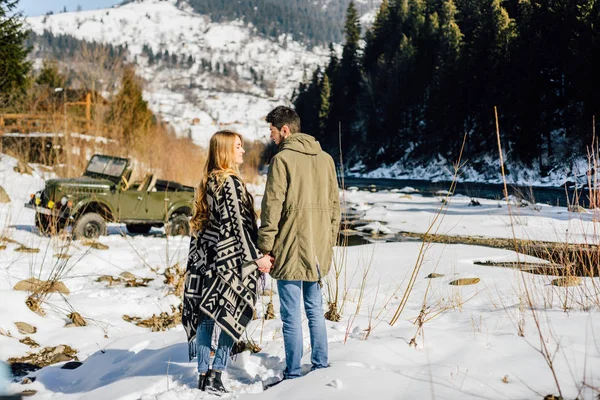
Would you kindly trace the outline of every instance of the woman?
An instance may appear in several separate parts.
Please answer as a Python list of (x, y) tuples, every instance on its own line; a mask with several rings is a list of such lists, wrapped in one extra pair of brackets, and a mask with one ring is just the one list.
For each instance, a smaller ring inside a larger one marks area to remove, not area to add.
[[(197, 190), (194, 202), (194, 213), (190, 223), (193, 231), (187, 265), (182, 322), (187, 333), (190, 360), (197, 355), (199, 376), (198, 389), (227, 393), (220, 374), (226, 368), (233, 342), (238, 341), (253, 317), (260, 272), (258, 268), (264, 269), (272, 265), (271, 256), (262, 256), (255, 246), (257, 235), (257, 229), (252, 197), (247, 191), (238, 171), (238, 166), (243, 163), (244, 148), (241, 135), (231, 131), (220, 131), (211, 136), (208, 155), (204, 170), (204, 177)], [(212, 369), (209, 369), (212, 332), (216, 323), (221, 329)]]

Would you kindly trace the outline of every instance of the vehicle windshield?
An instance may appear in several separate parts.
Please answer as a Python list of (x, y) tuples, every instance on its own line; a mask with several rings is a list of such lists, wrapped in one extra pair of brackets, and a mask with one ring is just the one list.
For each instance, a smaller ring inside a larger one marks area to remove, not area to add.
[(100, 175), (120, 179), (128, 165), (128, 159), (99, 155), (94, 155), (89, 162), (84, 175), (94, 177), (96, 177)]

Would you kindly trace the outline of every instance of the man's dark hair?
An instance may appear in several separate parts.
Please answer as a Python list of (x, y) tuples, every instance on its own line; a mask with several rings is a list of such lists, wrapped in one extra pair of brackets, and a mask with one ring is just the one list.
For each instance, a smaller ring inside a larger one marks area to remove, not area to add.
[(267, 122), (272, 124), (273, 126), (279, 130), (281, 130), (284, 125), (287, 125), (291, 133), (300, 133), (301, 131), (300, 117), (298, 115), (292, 108), (283, 106), (278, 106), (269, 113), (266, 118)]

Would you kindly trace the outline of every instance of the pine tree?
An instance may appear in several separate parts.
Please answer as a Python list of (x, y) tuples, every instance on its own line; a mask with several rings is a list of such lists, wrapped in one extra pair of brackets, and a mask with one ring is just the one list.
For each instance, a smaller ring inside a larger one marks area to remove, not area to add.
[(333, 43), (329, 43), (329, 54), (330, 52), (329, 62), (325, 70), (325, 75), (326, 73), (329, 77), (333, 77), (336, 76), (338, 67), (339, 66), (339, 62)]
[(427, 113), (426, 117), (427, 125), (426, 132), (423, 136), (423, 143), (426, 148), (435, 149), (442, 149), (441, 153), (448, 157), (456, 157), (456, 147), (460, 146), (463, 133), (462, 123), (464, 116), (455, 105), (461, 101), (456, 95), (460, 90), (460, 75), (458, 66), (460, 62), (463, 35), (456, 21), (457, 9), (453, 0), (444, 0), (439, 10), (439, 27), (436, 42), (435, 69), (431, 78), (430, 95), (426, 101)]
[(6, 95), (6, 98), (0, 98), (0, 106), (6, 106), (11, 93), (23, 93), (27, 84), (27, 75), (32, 65), (26, 59), (30, 49), (26, 47), (24, 43), (28, 33), (24, 26), (24, 22), (20, 13), (14, 13), (19, 0), (0, 0), (0, 93)]
[(380, 55), (384, 52), (383, 45), (387, 32), (388, 25), (387, 22), (390, 16), (390, 8), (388, 0), (383, 0), (381, 4), (372, 27), (366, 32), (365, 37), (366, 44), (363, 59), (363, 63), (366, 68), (374, 65)]
[(148, 108), (147, 102), (143, 99), (141, 83), (139, 79), (136, 75), (133, 67), (129, 66), (124, 69), (121, 85), (121, 88), (110, 105), (109, 122), (122, 129), (123, 135), (128, 144), (133, 144), (138, 139), (141, 132), (145, 132), (150, 126), (154, 125), (154, 120), (152, 112)]
[[(360, 132), (355, 129), (355, 123), (361, 118), (358, 114), (359, 106), (360, 87), (362, 78), (359, 51), (359, 43), (361, 35), (361, 27), (357, 9), (352, 1), (347, 8), (344, 32), (345, 40), (337, 75), (333, 80), (329, 119), (325, 127), (325, 143), (331, 149), (340, 150), (347, 154), (350, 147), (360, 145)], [(338, 149), (338, 139), (339, 125), (340, 123), (343, 137), (342, 144), (342, 149)]]
[(64, 87), (65, 81), (66, 83), (66, 78), (61, 74), (55, 61), (51, 60), (44, 60), (42, 68), (36, 79), (36, 83), (39, 85), (44, 85), (51, 89)]
[(319, 101), (320, 105), (318, 114), (319, 124), (319, 131), (324, 132), (329, 117), (330, 105), (331, 87), (329, 78), (326, 72), (325, 73), (320, 84), (320, 96)]

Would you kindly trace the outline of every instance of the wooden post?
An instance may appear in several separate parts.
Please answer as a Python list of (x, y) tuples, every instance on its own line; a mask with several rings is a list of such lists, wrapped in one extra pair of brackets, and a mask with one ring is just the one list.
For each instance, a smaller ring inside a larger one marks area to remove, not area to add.
[(91, 92), (86, 93), (86, 103), (85, 101), (86, 107), (86, 133), (90, 134), (89, 133), (90, 129), (91, 115)]

